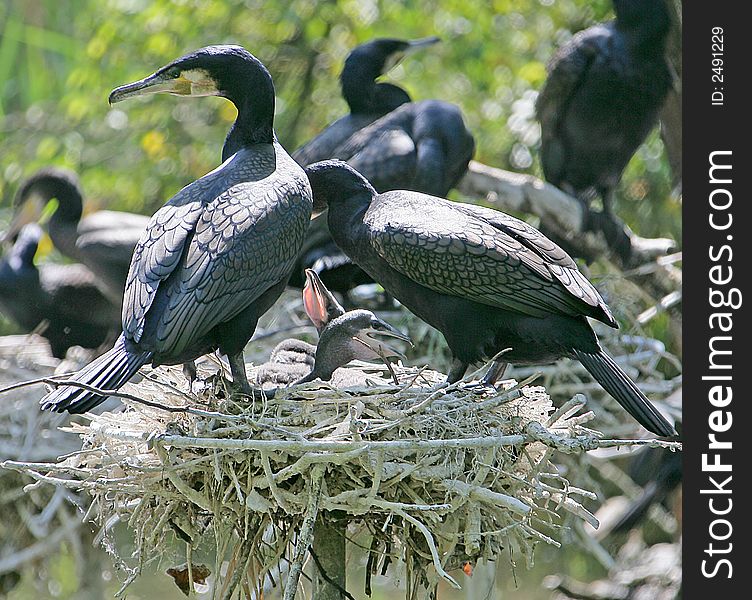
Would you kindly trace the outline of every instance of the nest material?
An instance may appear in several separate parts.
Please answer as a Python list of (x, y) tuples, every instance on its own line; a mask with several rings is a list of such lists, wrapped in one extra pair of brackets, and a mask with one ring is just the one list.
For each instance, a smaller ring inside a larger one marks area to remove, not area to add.
[[(19, 582), (21, 569), (27, 564), (33, 562), (37, 564), (58, 551), (61, 542), (66, 541), (76, 557), (81, 558), (88, 553), (85, 528), (75, 514), (75, 506), (85, 506), (88, 501), (86, 494), (80, 494), (73, 490), (36, 484), (28, 475), (12, 470), (0, 468), (0, 591), (0, 598)], [(63, 415), (39, 411), (39, 389), (21, 387), (10, 396), (0, 397), (0, 461), (56, 462), (59, 456), (80, 449), (80, 442), (74, 437), (60, 430), (59, 425), (68, 421)], [(35, 335), (0, 336), (0, 387), (17, 382), (52, 375), (60, 360), (50, 357), (48, 341)], [(89, 357), (90, 352), (71, 352), (72, 359), (62, 367), (68, 370), (75, 369)]]
[(597, 527), (597, 519), (580, 504), (584, 498), (595, 499), (594, 493), (569, 485), (550, 461), (555, 452), (575, 452), (630, 442), (603, 440), (584, 426), (593, 413), (580, 414), (585, 399), (580, 395), (555, 411), (544, 388), (510, 382), (502, 391), (481, 394), (462, 385), (436, 387), (443, 377), (431, 370), (397, 367), (398, 384), (341, 389), (315, 384), (282, 390), (273, 398), (241, 402), (229, 396), (221, 385), (208, 387), (198, 396), (183, 389), (183, 378), (178, 368), (157, 368), (138, 384), (129, 384), (122, 391), (162, 407), (126, 400), (127, 411), (93, 416), (89, 424), (70, 427), (83, 438), (83, 450), (55, 465), (14, 465), (41, 479), (90, 492), (106, 541), (108, 527), (118, 520), (128, 522), (136, 538), (135, 566), (121, 565), (131, 571), (123, 588), (136, 577), (147, 560), (163, 553), (172, 531), (187, 543), (189, 567), (192, 549), (211, 537), (216, 553), (214, 597), (229, 597), (239, 588), (259, 591), (281, 561), (291, 563), (286, 592), (294, 593), (316, 515), (329, 521), (344, 514), (352, 532), (357, 527), (371, 534), (366, 580), (395, 563), (405, 568), (408, 597), (416, 597), (420, 589), (432, 591), (441, 578), (459, 587), (448, 571), (483, 558), (494, 560), (508, 547), (532, 564), (534, 546), (541, 541), (553, 544), (566, 515)]

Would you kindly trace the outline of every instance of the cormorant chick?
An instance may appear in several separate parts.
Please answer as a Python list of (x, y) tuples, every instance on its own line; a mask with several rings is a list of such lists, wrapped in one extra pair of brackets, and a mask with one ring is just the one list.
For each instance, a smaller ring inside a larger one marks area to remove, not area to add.
[(384, 338), (394, 338), (411, 344), (410, 338), (379, 318), (370, 311), (361, 309), (346, 311), (321, 281), (317, 274), (310, 269), (306, 271), (306, 284), (303, 291), (303, 302), (307, 314), (319, 333), (319, 343), (315, 345), (293, 339), (284, 340), (275, 347), (271, 354), (270, 361), (257, 370), (258, 383), (272, 383), (277, 384), (290, 383), (297, 384), (315, 380), (330, 381), (335, 370), (354, 360), (375, 360), (403, 356), (401, 352), (388, 344)]

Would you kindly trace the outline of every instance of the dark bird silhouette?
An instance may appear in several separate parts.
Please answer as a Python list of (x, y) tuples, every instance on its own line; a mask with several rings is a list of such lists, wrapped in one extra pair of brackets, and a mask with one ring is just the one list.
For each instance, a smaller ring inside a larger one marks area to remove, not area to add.
[(272, 351), (269, 362), (257, 368), (256, 375), (258, 383), (297, 384), (316, 380), (329, 381), (336, 370), (354, 360), (377, 360), (403, 356), (401, 352), (387, 343), (390, 338), (412, 343), (409, 337), (379, 318), (371, 311), (360, 309), (346, 311), (321, 281), (317, 274), (309, 268), (306, 272), (306, 284), (303, 291), (304, 306), (307, 314), (319, 333), (319, 342), (315, 345), (299, 340), (290, 339), (280, 342)]
[(544, 364), (567, 356), (579, 360), (593, 376), (636, 420), (649, 430), (663, 436), (675, 435), (672, 427), (600, 345), (586, 317), (592, 317), (612, 327), (618, 326), (605, 302), (567, 254), (537, 230), (523, 222), (498, 211), (407, 191), (395, 191), (378, 194), (365, 178), (347, 164), (339, 161), (325, 161), (306, 168), (317, 208), (327, 204), (329, 225), (337, 245), (357, 264), (413, 313), (443, 333), (454, 359), (447, 381), (458, 382), (472, 363), (507, 350), (501, 363), (498, 359), (483, 381), (492, 385), (503, 371), (504, 364)]
[(437, 36), (413, 40), (402, 40), (390, 38), (381, 38), (372, 40), (353, 49), (346, 59), (340, 78), (342, 94), (350, 109), (350, 113), (331, 123), (324, 131), (295, 151), (292, 155), (295, 160), (303, 166), (322, 160), (332, 158), (334, 150), (358, 130), (405, 103), (410, 102), (411, 98), (405, 90), (391, 83), (375, 82), (378, 78), (385, 74), (400, 62), (405, 55), (439, 42)]
[(611, 246), (627, 261), (631, 254), (630, 233), (612, 212), (613, 193), (628, 162), (657, 122), (660, 110), (672, 83), (670, 71), (664, 55), (666, 38), (670, 28), (670, 18), (664, 0), (613, 0), (616, 17), (614, 21), (596, 25), (578, 33), (558, 51), (550, 63), (548, 78), (538, 97), (536, 108), (542, 135), (541, 159), (544, 175), (549, 182), (580, 199), (587, 208), (595, 192), (602, 198), (603, 213), (588, 212), (588, 228), (603, 231)]
[[(681, 453), (671, 451), (665, 448), (644, 448), (638, 452), (631, 462), (629, 469), (629, 474), (633, 481), (642, 487), (642, 493), (629, 504), (625, 510), (610, 528), (610, 533), (627, 532), (642, 522), (654, 504), (664, 503), (672, 492), (681, 484), (683, 477), (683, 458)], [(677, 430), (681, 431), (681, 427), (677, 424)]]
[(48, 167), (38, 171), (25, 180), (18, 190), (15, 198), (16, 214), (6, 237), (11, 236), (25, 224), (33, 221), (46, 220), (45, 227), (55, 247), (65, 256), (88, 267), (97, 277), (101, 287), (111, 300), (119, 305), (122, 301), (126, 278), (134, 248), (149, 221), (149, 217), (125, 212), (104, 210), (95, 212), (83, 217), (83, 196), (77, 175), (71, 171), (56, 167)]
[[(360, 172), (381, 192), (398, 189), (413, 190), (444, 197), (462, 178), (473, 155), (475, 146), (474, 138), (466, 126), (460, 108), (437, 99), (402, 104), (387, 114), (354, 132), (325, 155), (317, 153), (319, 159), (337, 158), (346, 161)], [(301, 257), (291, 280), (291, 285), (302, 286), (302, 274), (307, 267), (315, 270), (330, 289), (344, 294), (357, 285), (371, 282), (370, 278), (349, 259), (334, 243), (328, 230), (326, 215), (320, 215), (311, 222), (308, 235), (301, 252)], [(300, 164), (311, 164), (307, 159)]]
[[(106, 390), (117, 390), (143, 365), (191, 363), (197, 357), (217, 349), (228, 356), (234, 383), (247, 393), (252, 393), (246, 374), (242, 351), (253, 333), (259, 317), (271, 307), (285, 287), (305, 234), (312, 207), (311, 191), (303, 171), (276, 140), (273, 130), (274, 88), (270, 74), (259, 60), (239, 46), (209, 46), (181, 57), (142, 80), (115, 89), (110, 95), (111, 103), (142, 94), (160, 92), (194, 96), (217, 95), (232, 101), (239, 113), (224, 143), (221, 166), (184, 188), (154, 214), (135, 250), (126, 285), (123, 312), (123, 331), (113, 349), (80, 371), (73, 379)], [(104, 396), (63, 385), (42, 399), (43, 408), (81, 413), (104, 401)]]
[(466, 171), (474, 152), (474, 138), (466, 126), (460, 109), (455, 105), (437, 100), (426, 100), (405, 104), (355, 133), (334, 151), (331, 157), (345, 161), (361, 173), (381, 192), (399, 189), (412, 190), (443, 197), (457, 184)]
[(84, 266), (79, 264), (61, 265), (45, 264), (38, 267), (33, 262), (43, 232), (37, 224), (28, 224), (21, 229), (13, 246), (0, 261), (0, 311), (27, 333), (36, 331), (48, 340), (53, 356), (62, 359), (70, 347), (97, 348), (109, 339), (113, 339), (119, 328), (119, 310), (102, 293), (93, 274)]

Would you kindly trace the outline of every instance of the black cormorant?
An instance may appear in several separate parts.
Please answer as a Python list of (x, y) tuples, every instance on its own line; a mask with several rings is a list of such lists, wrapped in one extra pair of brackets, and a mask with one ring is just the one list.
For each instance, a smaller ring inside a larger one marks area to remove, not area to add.
[[(224, 143), (222, 165), (180, 191), (155, 213), (134, 252), (126, 286), (123, 311), (123, 332), (112, 350), (80, 371), (73, 379), (112, 391), (123, 385), (143, 365), (191, 363), (198, 356), (217, 350), (228, 356), (234, 383), (250, 394), (242, 351), (253, 333), (259, 317), (271, 307), (285, 287), (302, 242), (311, 215), (312, 195), (305, 173), (276, 140), (273, 130), (274, 88), (270, 74), (259, 60), (240, 46), (209, 46), (181, 57), (142, 80), (115, 89), (110, 95), (111, 103), (142, 94), (161, 92), (195, 96), (218, 95), (232, 101), (239, 113)], [(42, 399), (43, 407), (58, 411), (83, 412), (102, 402), (105, 397), (64, 385)]]
[(290, 339), (280, 342), (272, 351), (269, 362), (257, 369), (257, 379), (259, 383), (296, 384), (315, 380), (330, 381), (335, 370), (354, 360), (369, 361), (403, 356), (401, 352), (389, 345), (384, 338), (394, 338), (411, 344), (410, 338), (384, 321), (368, 310), (360, 309), (346, 311), (321, 281), (316, 273), (309, 269), (306, 273), (306, 282), (303, 292), (304, 307), (309, 318), (319, 333), (319, 343), (315, 345), (299, 340)]
[[(16, 193), (16, 215), (7, 235), (12, 235), (26, 223), (48, 217), (46, 213), (50, 210), (49, 219), (44, 224), (56, 249), (66, 256), (85, 265), (96, 275), (103, 290), (118, 306), (122, 301), (126, 278), (134, 248), (149, 221), (147, 216), (117, 211), (97, 211), (83, 217), (83, 197), (77, 175), (65, 168), (49, 167), (38, 171), (25, 180)], [(51, 200), (56, 203), (50, 209)]]
[[(606, 303), (565, 252), (531, 226), (496, 210), (446, 200), (410, 191), (395, 191), (379, 194), (355, 169), (340, 161), (325, 161), (306, 168), (317, 208), (327, 205), (329, 225), (336, 243), (348, 256), (401, 303), (444, 335), (454, 359), (447, 381), (458, 382), (472, 363), (507, 350), (501, 360), (514, 364), (543, 364), (565, 357), (577, 358), (601, 385), (644, 427), (662, 436), (674, 435), (674, 430), (637, 387), (601, 347), (586, 317), (592, 317), (612, 327), (618, 327)], [(485, 382), (491, 385), (503, 370), (499, 360), (488, 373)]]
[(612, 247), (627, 261), (631, 254), (630, 234), (612, 213), (612, 195), (629, 160), (654, 126), (672, 83), (670, 71), (664, 55), (666, 38), (670, 28), (670, 17), (664, 0), (613, 0), (616, 20), (596, 25), (578, 33), (558, 51), (550, 63), (548, 78), (538, 97), (536, 109), (542, 133), (541, 160), (544, 175), (548, 181), (580, 199), (587, 206), (595, 192), (603, 199), (603, 213), (589, 212), (588, 228), (602, 230)]
[(340, 78), (342, 94), (350, 109), (350, 113), (333, 122), (321, 133), (294, 152), (291, 156), (303, 166), (326, 159), (332, 158), (334, 150), (358, 130), (403, 104), (412, 100), (406, 91), (392, 83), (376, 82), (378, 78), (393, 68), (407, 54), (434, 44), (440, 41), (436, 36), (413, 40), (404, 40), (389, 38), (375, 39), (354, 48), (346, 59)]
[(119, 312), (116, 306), (105, 297), (98, 286), (94, 275), (85, 266), (78, 264), (61, 265), (45, 264), (38, 267), (33, 263), (42, 232), (37, 224), (28, 224), (19, 231), (14, 245), (0, 261), (0, 311), (27, 333), (37, 331), (48, 340), (53, 356), (62, 359), (70, 347), (97, 348), (107, 341), (114, 338), (119, 328)]
[[(445, 197), (464, 175), (474, 152), (474, 138), (466, 126), (460, 109), (452, 104), (436, 100), (426, 100), (404, 104), (355, 133), (346, 141), (333, 151), (330, 157), (346, 161), (364, 175), (379, 192), (401, 189), (413, 190), (441, 197)], [(312, 220), (296, 271), (301, 272), (306, 268), (312, 268), (319, 273), (331, 289), (343, 293), (362, 283), (367, 283), (371, 280), (340, 251), (332, 241), (325, 214)]]
[(330, 158), (344, 160), (366, 177), (379, 192), (401, 189), (417, 191), (444, 198), (464, 175), (475, 150), (474, 138), (466, 126), (460, 109), (455, 105), (437, 100), (424, 100), (403, 105), (355, 133), (345, 142), (335, 150)]

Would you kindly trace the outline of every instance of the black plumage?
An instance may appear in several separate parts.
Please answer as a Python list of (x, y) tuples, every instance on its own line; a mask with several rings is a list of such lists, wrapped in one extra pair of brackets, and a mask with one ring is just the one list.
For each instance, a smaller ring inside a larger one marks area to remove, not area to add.
[(334, 150), (358, 130), (405, 103), (410, 102), (411, 98), (405, 90), (393, 84), (375, 81), (394, 67), (406, 54), (439, 42), (439, 38), (430, 37), (413, 40), (403, 40), (391, 38), (381, 38), (372, 40), (353, 49), (346, 59), (340, 78), (342, 94), (349, 107), (350, 112), (327, 126), (321, 133), (298, 149), (291, 155), (302, 166), (333, 157)]
[(660, 110), (671, 86), (671, 75), (664, 53), (671, 20), (664, 0), (613, 0), (616, 20), (596, 25), (578, 33), (558, 51), (550, 63), (548, 78), (538, 97), (536, 109), (541, 125), (541, 162), (546, 180), (582, 200), (587, 207), (596, 192), (603, 201), (603, 213), (588, 212), (590, 228), (602, 230), (610, 244), (624, 259), (629, 259), (631, 252), (629, 231), (612, 214), (612, 195), (630, 159), (657, 122)]
[(303, 292), (303, 302), (307, 314), (319, 333), (319, 343), (315, 345), (299, 340), (290, 339), (280, 342), (272, 351), (269, 362), (257, 369), (258, 383), (297, 384), (316, 380), (329, 381), (336, 370), (353, 360), (369, 361), (403, 356), (385, 340), (391, 338), (411, 343), (409, 337), (379, 318), (371, 311), (360, 309), (346, 311), (322, 282), (316, 273), (309, 269), (306, 273), (306, 282)]
[(30, 223), (21, 229), (13, 246), (0, 261), (0, 311), (25, 332), (37, 332), (48, 340), (53, 356), (63, 359), (70, 347), (98, 348), (109, 339), (113, 339), (119, 328), (119, 312), (116, 306), (105, 297), (98, 286), (96, 278), (85, 266), (79, 264), (59, 265), (51, 264), (35, 265), (34, 259), (42, 233), (38, 225)]
[[(387, 114), (355, 132), (323, 158), (334, 158), (346, 161), (368, 179), (379, 192), (400, 189), (414, 190), (444, 198), (465, 173), (475, 150), (474, 138), (467, 128), (460, 110), (456, 105), (437, 100), (403, 103)], [(325, 213), (312, 221), (301, 254), (301, 258), (291, 281), (293, 285), (302, 283), (302, 273), (307, 268), (312, 268), (320, 275), (328, 287), (340, 293), (345, 293), (357, 285), (371, 282), (370, 278), (341, 252), (332, 241)]]
[(17, 191), (15, 200), (16, 214), (8, 235), (13, 235), (18, 228), (33, 220), (38, 220), (53, 199), (57, 203), (44, 225), (56, 249), (69, 258), (85, 265), (97, 276), (99, 284), (111, 300), (119, 305), (122, 300), (127, 275), (134, 248), (149, 221), (149, 217), (126, 212), (102, 210), (83, 216), (83, 196), (78, 178), (74, 172), (59, 167), (47, 167), (36, 172), (24, 181)]
[(355, 133), (345, 142), (335, 150), (330, 158), (344, 160), (366, 177), (379, 192), (401, 189), (412, 190), (443, 197), (456, 185), (465, 173), (474, 152), (475, 145), (473, 136), (466, 126), (460, 109), (455, 105), (437, 100), (426, 100), (405, 104)]
[[(144, 93), (167, 92), (179, 95), (219, 95), (233, 102), (239, 112), (223, 146), (223, 164), (179, 192), (155, 213), (136, 247), (127, 280), (122, 320), (123, 332), (112, 350), (80, 371), (73, 379), (107, 390), (119, 389), (143, 364), (183, 364), (216, 349), (228, 356), (234, 383), (250, 394), (242, 352), (254, 331), (258, 318), (272, 306), (286, 285), (310, 218), (312, 203), (310, 188), (304, 173), (280, 145), (273, 134), (274, 89), (271, 77), (261, 62), (240, 46), (209, 46), (179, 58), (143, 80), (115, 89), (110, 96), (111, 103)], [(59, 411), (83, 412), (103, 401), (103, 396), (63, 386), (41, 400), (44, 407)]]
[[(360, 174), (344, 162), (326, 161), (307, 168), (316, 206), (329, 205), (329, 225), (336, 243), (345, 253), (413, 313), (443, 333), (455, 359), (447, 381), (458, 382), (470, 364), (508, 349), (502, 361), (514, 364), (542, 364), (566, 357), (579, 359), (598, 382), (648, 430), (664, 436), (675, 434), (671, 426), (601, 347), (586, 317), (591, 317), (616, 328), (617, 324), (604, 301), (566, 253), (530, 225), (495, 210), (446, 200), (410, 191), (395, 191), (379, 194)], [(500, 369), (493, 369), (486, 383), (492, 383)]]

